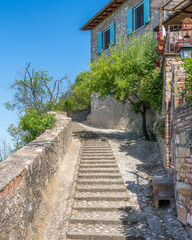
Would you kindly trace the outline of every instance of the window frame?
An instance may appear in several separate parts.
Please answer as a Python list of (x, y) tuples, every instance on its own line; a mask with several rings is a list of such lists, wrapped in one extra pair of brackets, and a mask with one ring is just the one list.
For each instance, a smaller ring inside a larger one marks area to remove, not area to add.
[(105, 32), (107, 32), (109, 29), (109, 36), (110, 38), (110, 34), (111, 28), (110, 30), (110, 25), (106, 27), (102, 32), (103, 48), (103, 52), (107, 50), (110, 46), (110, 42), (109, 40), (109, 44), (107, 48), (105, 49), (104, 50), (105, 44), (105, 37), (104, 39), (105, 34), (104, 36)]
[[(97, 33), (97, 50), (98, 54), (100, 54), (108, 49), (110, 48), (108, 47), (115, 45), (115, 21), (114, 21), (111, 23), (100, 32)], [(110, 40), (107, 48), (104, 51), (105, 41), (105, 34), (108, 30), (109, 32), (109, 40)]]
[[(138, 30), (144, 26), (145, 26), (144, 19), (144, 1), (142, 0), (140, 2), (136, 4), (133, 8), (134, 12), (133, 16), (134, 28), (134, 32)], [(136, 29), (135, 30), (136, 16), (135, 11), (138, 7), (142, 6), (140, 5), (143, 5), (143, 25)]]

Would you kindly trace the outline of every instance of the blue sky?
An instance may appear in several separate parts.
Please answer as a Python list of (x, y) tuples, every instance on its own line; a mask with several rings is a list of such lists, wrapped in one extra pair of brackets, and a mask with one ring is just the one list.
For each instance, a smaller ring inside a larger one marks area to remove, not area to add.
[(5, 0), (0, 0), (0, 30), (1, 34), (0, 41), (0, 111), (1, 115), (0, 122), (0, 139), (6, 137), (9, 142), (10, 138), (6, 130), (10, 123), (17, 123), (17, 113), (6, 110), (3, 103), (11, 99), (13, 92), (7, 89), (22, 70), (27, 62), (31, 62), (32, 66), (37, 69), (48, 70), (52, 77), (59, 78), (67, 74), (70, 76), (71, 81), (74, 81), (76, 75), (87, 68), (87, 64), (90, 60), (90, 31), (79, 31), (80, 27), (85, 23), (106, 4), (110, 1), (108, 0), (75, 0), (71, 1), (63, 0)]

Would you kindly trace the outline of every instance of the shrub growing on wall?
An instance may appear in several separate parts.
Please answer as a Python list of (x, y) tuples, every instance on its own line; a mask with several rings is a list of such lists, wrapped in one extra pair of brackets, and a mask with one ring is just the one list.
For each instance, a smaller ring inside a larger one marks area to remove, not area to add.
[(185, 86), (181, 94), (184, 99), (188, 102), (191, 102), (192, 100), (192, 58), (188, 58), (184, 61), (183, 65), (185, 68), (185, 70), (187, 77), (185, 84)]
[(125, 39), (120, 39), (116, 46), (110, 48), (110, 54), (104, 52), (94, 62), (90, 64), (90, 70), (91, 74), (89, 78), (89, 84), (92, 89), (92, 91), (99, 92), (102, 97), (106, 97), (108, 94), (112, 94), (116, 100), (123, 102), (129, 101), (131, 104), (134, 112), (142, 115), (142, 122), (143, 134), (148, 141), (150, 138), (147, 132), (146, 125), (146, 109), (151, 108), (159, 112), (161, 112), (163, 84), (163, 78), (162, 71), (155, 69), (155, 59), (157, 58), (156, 39), (151, 33), (138, 37), (134, 35), (130, 37), (128, 43)]
[(26, 111), (24, 116), (21, 117), (19, 124), (20, 129), (21, 129), (24, 131), (22, 139), (25, 143), (27, 143), (35, 139), (42, 133), (47, 129), (49, 129), (53, 127), (55, 122), (55, 115), (51, 114), (43, 113), (41, 113), (33, 109), (31, 109)]

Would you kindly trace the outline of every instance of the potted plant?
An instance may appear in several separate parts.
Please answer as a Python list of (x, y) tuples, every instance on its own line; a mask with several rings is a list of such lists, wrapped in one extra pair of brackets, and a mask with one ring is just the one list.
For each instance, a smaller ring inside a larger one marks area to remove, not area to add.
[(189, 39), (179, 39), (175, 44), (171, 44), (173, 45), (173, 49), (175, 53), (178, 53), (181, 47), (182, 47), (184, 42), (188, 42), (191, 43), (191, 40)]
[(180, 48), (183, 46), (184, 40), (182, 39), (178, 39), (178, 40), (174, 45), (173, 43), (174, 49), (175, 54), (176, 53), (179, 52)]
[(184, 19), (182, 25), (182, 30), (192, 30), (192, 19), (188, 17)]
[(156, 37), (158, 45), (158, 52), (159, 54), (163, 54), (165, 45), (165, 41), (166, 42), (163, 36), (162, 35), (162, 31), (157, 32), (160, 34)]

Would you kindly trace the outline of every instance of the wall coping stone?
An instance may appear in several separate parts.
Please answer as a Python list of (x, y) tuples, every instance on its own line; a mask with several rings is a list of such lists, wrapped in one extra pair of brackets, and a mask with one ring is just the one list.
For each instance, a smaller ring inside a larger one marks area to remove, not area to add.
[[(71, 118), (69, 118), (65, 117), (65, 113), (61, 114), (61, 113), (57, 114), (56, 112), (49, 112), (57, 115), (56, 116), (55, 115), (56, 121), (54, 129), (48, 130), (47, 130), (42, 134), (35, 140), (25, 146), (16, 152), (14, 153), (5, 160), (0, 163), (0, 193), (4, 190), (6, 189), (7, 185), (8, 185), (18, 177), (24, 175), (26, 170), (27, 171), (28, 171), (34, 160), (38, 157), (44, 153), (46, 148), (51, 148), (52, 143), (53, 143), (55, 138), (62, 129), (66, 128), (67, 125), (71, 122)], [(1, 196), (0, 194), (0, 198), (1, 200)]]

